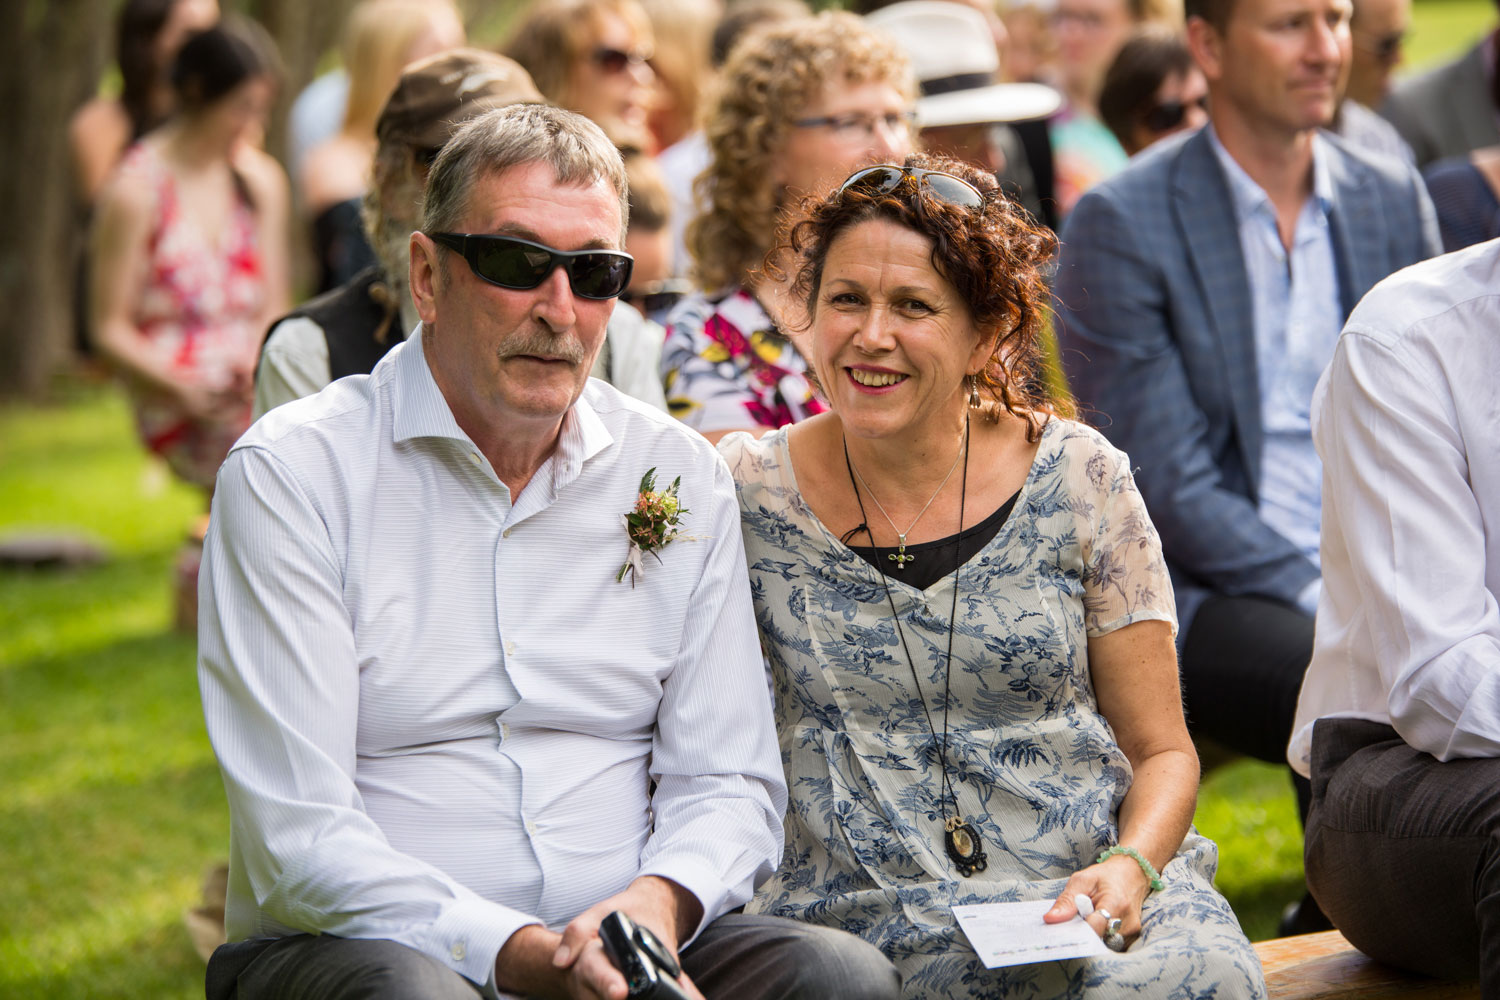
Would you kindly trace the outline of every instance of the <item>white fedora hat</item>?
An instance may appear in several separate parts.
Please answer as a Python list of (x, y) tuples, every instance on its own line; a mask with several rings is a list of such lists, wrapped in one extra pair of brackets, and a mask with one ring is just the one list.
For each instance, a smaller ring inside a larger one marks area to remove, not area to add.
[(971, 124), (1016, 122), (1049, 117), (1061, 107), (1062, 97), (1055, 89), (1035, 83), (997, 84), (993, 82), (1000, 64), (989, 26), (980, 12), (954, 0), (904, 0), (879, 9), (865, 16), (868, 23), (894, 38), (910, 56), (922, 93), (917, 105), (918, 125), (923, 128)]

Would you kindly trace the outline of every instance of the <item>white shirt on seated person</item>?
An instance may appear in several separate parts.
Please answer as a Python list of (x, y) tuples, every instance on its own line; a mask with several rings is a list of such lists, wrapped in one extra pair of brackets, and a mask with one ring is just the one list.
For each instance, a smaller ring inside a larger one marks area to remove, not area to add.
[[(461, 257), (419, 232), (412, 237), (412, 284), (422, 327), (373, 369), (273, 411), (240, 440), (221, 469), (200, 576), (200, 678), (208, 730), (223, 772), (232, 821), (226, 927), (230, 941), (305, 933), (396, 941), (488, 990), (557, 991), (559, 975), (611, 976), (590, 929), (573, 944), (553, 932), (591, 908), (640, 908), (674, 947), (746, 899), (780, 859), (785, 788), (751, 606), (733, 483), (713, 447), (666, 415), (586, 377), (614, 302), (575, 296), (570, 273), (555, 266), (534, 290), (486, 283)], [(546, 160), (524, 161), (500, 171), (478, 169), (458, 204), (457, 232), (515, 232), (562, 249), (618, 247), (625, 177), (564, 183)], [(678, 477), (687, 534), (649, 557), (634, 584), (616, 580), (629, 548), (624, 518), (652, 466), (662, 488)], [(521, 106), (478, 118), (465, 129), (502, 128), (568, 113)], [(614, 155), (602, 132), (586, 141)]]
[(1500, 432), (1500, 240), (1407, 267), (1371, 291), (1352, 314), (1314, 399), (1314, 432), (1324, 469), (1322, 541), (1323, 590), (1317, 617), (1314, 653), (1301, 691), (1288, 758), (1294, 769), (1308, 775), (1313, 724), (1321, 717), (1349, 717), (1389, 724), (1411, 746), (1442, 761), (1500, 755)]

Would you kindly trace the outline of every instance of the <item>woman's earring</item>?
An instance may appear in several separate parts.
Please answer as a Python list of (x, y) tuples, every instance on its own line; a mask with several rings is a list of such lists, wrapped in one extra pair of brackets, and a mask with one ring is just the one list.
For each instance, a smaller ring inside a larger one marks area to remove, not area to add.
[(967, 375), (969, 386), (969, 406), (972, 408), (978, 408), (983, 404), (979, 393), (978, 380), (977, 375)]

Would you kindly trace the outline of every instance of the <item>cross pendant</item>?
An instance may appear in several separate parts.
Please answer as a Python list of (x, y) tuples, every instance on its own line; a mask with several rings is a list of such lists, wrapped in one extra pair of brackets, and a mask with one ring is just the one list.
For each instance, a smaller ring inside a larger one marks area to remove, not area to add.
[(898, 553), (893, 553), (888, 555), (888, 560), (896, 562), (898, 569), (904, 569), (905, 564), (914, 561), (915, 556), (905, 554), (905, 548), (904, 537), (899, 547)]

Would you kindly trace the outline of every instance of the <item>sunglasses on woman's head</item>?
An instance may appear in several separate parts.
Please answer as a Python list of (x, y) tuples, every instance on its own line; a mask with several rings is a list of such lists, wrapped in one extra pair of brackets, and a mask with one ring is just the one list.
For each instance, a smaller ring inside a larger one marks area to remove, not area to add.
[(513, 290), (536, 289), (556, 267), (563, 267), (574, 295), (585, 299), (604, 300), (618, 297), (629, 283), (634, 259), (627, 253), (605, 250), (562, 251), (519, 238), (483, 234), (464, 234), (440, 232), (427, 234), (433, 241), (463, 256), (476, 276), (489, 283)]
[(925, 190), (940, 201), (968, 209), (980, 208), (984, 201), (983, 194), (969, 182), (950, 174), (939, 171), (920, 168), (910, 168), (889, 164), (881, 164), (856, 171), (839, 186), (838, 195), (852, 188), (875, 194), (886, 194), (894, 191), (905, 180), (910, 180), (918, 191)]
[(1195, 105), (1206, 113), (1208, 109), (1208, 98), (1206, 95), (1187, 103), (1174, 100), (1162, 102), (1154, 105), (1143, 113), (1141, 120), (1145, 127), (1154, 132), (1167, 132), (1180, 126), (1184, 120), (1189, 106)]

